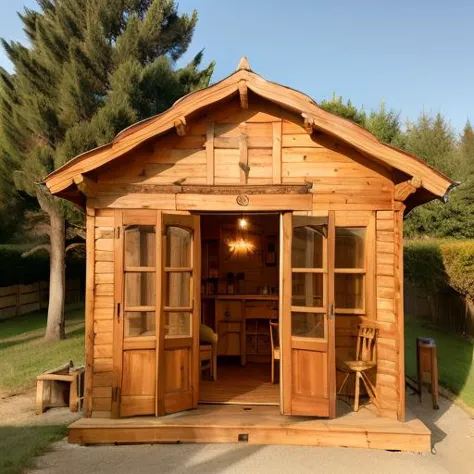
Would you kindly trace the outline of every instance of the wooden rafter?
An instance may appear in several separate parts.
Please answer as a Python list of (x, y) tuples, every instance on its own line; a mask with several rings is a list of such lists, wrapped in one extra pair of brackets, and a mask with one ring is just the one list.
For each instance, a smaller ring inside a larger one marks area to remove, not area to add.
[(307, 115), (303, 113), (302, 116), (304, 120), (304, 127), (307, 133), (311, 135), (314, 131), (314, 118), (311, 118), (307, 116)]
[(410, 180), (403, 182), (397, 184), (394, 189), (394, 200), (402, 202), (406, 200), (408, 196), (412, 194), (421, 187), (422, 183), (421, 179), (417, 177), (412, 177)]
[(247, 86), (246, 81), (242, 80), (239, 83), (239, 89), (240, 103), (242, 108), (244, 109), (248, 109), (248, 90)]
[(186, 120), (184, 116), (179, 118), (174, 121), (174, 125), (176, 129), (177, 134), (180, 136), (185, 136), (187, 132), (187, 129)]
[(97, 183), (90, 178), (82, 174), (80, 174), (74, 177), (74, 182), (78, 188), (85, 196), (90, 197), (95, 197), (97, 194)]

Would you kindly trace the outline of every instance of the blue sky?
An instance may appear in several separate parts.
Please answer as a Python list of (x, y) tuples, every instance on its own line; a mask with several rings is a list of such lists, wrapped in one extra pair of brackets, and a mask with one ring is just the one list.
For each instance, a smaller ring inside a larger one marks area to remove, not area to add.
[[(205, 47), (205, 61), (216, 60), (216, 68), (213, 80), (217, 81), (235, 69), (241, 55), (248, 55), (252, 69), (267, 78), (303, 91), (318, 101), (332, 97), (333, 91), (369, 111), (384, 100), (389, 107), (401, 112), (404, 119), (414, 119), (424, 110), (430, 113), (442, 112), (457, 130), (461, 130), (468, 117), (474, 123), (474, 2), (467, 0), (396, 0), (294, 0), (179, 0), (180, 11), (199, 10), (199, 20), (191, 47), (183, 60), (188, 60), (201, 49)], [(21, 24), (15, 13), (25, 5), (34, 7), (34, 0), (0, 0), (0, 36), (10, 40), (23, 40)], [(0, 54), (0, 66), (11, 68), (2, 50)]]

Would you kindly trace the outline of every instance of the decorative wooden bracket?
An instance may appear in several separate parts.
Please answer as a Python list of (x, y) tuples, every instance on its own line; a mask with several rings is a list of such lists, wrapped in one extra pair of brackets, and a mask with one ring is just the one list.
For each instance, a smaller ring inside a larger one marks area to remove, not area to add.
[(97, 197), (97, 183), (90, 178), (82, 174), (78, 174), (80, 175), (73, 177), (74, 182), (78, 188), (85, 196), (90, 197)]
[(247, 84), (245, 80), (241, 80), (239, 83), (239, 91), (241, 108), (246, 109), (248, 109), (248, 89)]
[(314, 118), (308, 116), (307, 114), (303, 113), (302, 116), (304, 120), (304, 127), (307, 133), (311, 135), (313, 133), (314, 129), (314, 122), (315, 124)]
[(248, 60), (246, 56), (242, 56), (240, 60), (239, 61), (237, 69), (238, 71), (241, 70), (251, 71), (251, 69)]
[(187, 132), (187, 128), (186, 121), (185, 117), (180, 117), (174, 121), (174, 125), (179, 136), (185, 136)]
[(402, 202), (406, 200), (408, 196), (415, 192), (421, 187), (422, 182), (420, 178), (414, 176), (410, 180), (403, 182), (399, 183), (395, 185), (394, 194), (394, 200)]

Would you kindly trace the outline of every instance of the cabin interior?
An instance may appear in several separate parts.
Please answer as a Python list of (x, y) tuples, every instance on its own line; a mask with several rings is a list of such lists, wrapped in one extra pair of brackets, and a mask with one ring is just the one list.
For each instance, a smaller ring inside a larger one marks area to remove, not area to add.
[(201, 216), (201, 323), (212, 330), (217, 336), (217, 365), (214, 378), (210, 370), (208, 375), (203, 371), (200, 386), (199, 403), (218, 403), (280, 405), (279, 376), (279, 362), (275, 360), (273, 382), (272, 377), (272, 350), (277, 352), (279, 345), (278, 323), (279, 311), (279, 213), (234, 214), (205, 214)]
[[(279, 261), (280, 257), (280, 215), (276, 213), (210, 213), (201, 215), (201, 328), (211, 329), (217, 337), (215, 372), (211, 364), (202, 361), (199, 403), (228, 404), (280, 405), (280, 323)], [(293, 313), (291, 333), (296, 337), (325, 339), (327, 335), (327, 306), (326, 301), (328, 288), (327, 261), (327, 217), (299, 217), (294, 216), (292, 246), (292, 307), (304, 309)], [(334, 288), (338, 319), (344, 320), (350, 317), (352, 325), (361, 322), (357, 314), (364, 314), (365, 299), (364, 290), (365, 268), (365, 227), (341, 228), (336, 229), (335, 277)], [(355, 349), (355, 337), (338, 337), (336, 333), (336, 347), (341, 357), (348, 357)], [(203, 337), (200, 342), (201, 347), (210, 341)], [(323, 384), (324, 376), (317, 377)]]

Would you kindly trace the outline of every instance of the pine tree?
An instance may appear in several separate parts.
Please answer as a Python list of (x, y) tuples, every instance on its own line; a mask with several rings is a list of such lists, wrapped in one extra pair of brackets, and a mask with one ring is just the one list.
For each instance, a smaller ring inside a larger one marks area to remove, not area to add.
[(345, 104), (343, 101), (342, 96), (337, 96), (334, 92), (332, 99), (328, 100), (324, 99), (318, 104), (321, 108), (329, 112), (344, 118), (350, 120), (358, 125), (365, 126), (366, 119), (366, 115), (363, 110), (359, 110), (352, 104), (349, 99)]
[(405, 234), (409, 237), (426, 236), (464, 238), (474, 238), (474, 200), (473, 187), (474, 183), (466, 170), (466, 153), (471, 153), (472, 147), (472, 130), (466, 129), (464, 145), (458, 145), (453, 132), (444, 119), (440, 114), (433, 118), (423, 113), (419, 118), (417, 123), (408, 125), (405, 139), (407, 151), (421, 157), (429, 164), (444, 172), (449, 176), (462, 182), (461, 186), (450, 194), (449, 201), (445, 204), (435, 201), (418, 208), (409, 213), (405, 225)]
[(400, 118), (400, 114), (391, 109), (392, 110), (387, 110), (385, 103), (383, 101), (377, 110), (372, 110), (369, 115), (365, 123), (365, 127), (378, 138), (381, 142), (399, 147), (403, 147), (403, 138), (401, 130)]
[(187, 66), (177, 70), (175, 63), (188, 49), (197, 21), (197, 12), (179, 15), (175, 0), (38, 0), (39, 11), (25, 9), (20, 16), (29, 41), (28, 45), (3, 41), (3, 45), (14, 66), (14, 74), (0, 71), (0, 175), (3, 198), (13, 194), (16, 189), (36, 197), (38, 211), (33, 219), (43, 227), (47, 222), (50, 245), (41, 247), (50, 250), (50, 296), (46, 339), (64, 338), (64, 301), (66, 233), (82, 233), (80, 223), (82, 217), (75, 208), (54, 197), (39, 183), (41, 179), (79, 153), (111, 141), (117, 132), (135, 122), (161, 112), (186, 93), (208, 85), (215, 64), (200, 69), (202, 53), (198, 54)]
[(405, 138), (405, 150), (421, 158), (427, 163), (450, 176), (454, 178), (459, 171), (459, 159), (454, 132), (439, 112), (434, 118), (423, 112), (416, 123), (408, 123)]
[(460, 178), (461, 182), (465, 182), (469, 179), (474, 179), (474, 131), (468, 119), (466, 123), (460, 138), (460, 161), (462, 173)]

